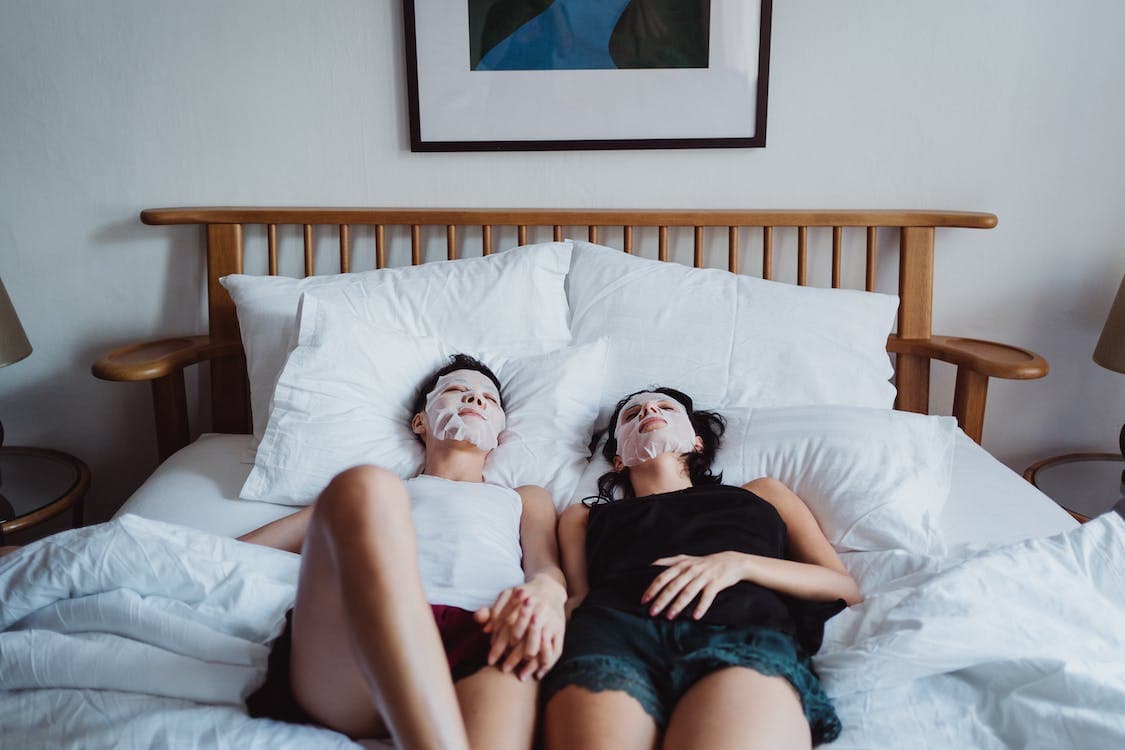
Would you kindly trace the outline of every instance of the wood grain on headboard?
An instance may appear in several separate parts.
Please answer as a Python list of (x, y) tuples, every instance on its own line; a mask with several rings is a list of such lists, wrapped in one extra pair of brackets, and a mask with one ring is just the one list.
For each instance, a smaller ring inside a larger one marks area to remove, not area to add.
[[(264, 226), (270, 275), (279, 273), (278, 227), (297, 226), (303, 236), (305, 276), (314, 272), (314, 227), (333, 226), (339, 237), (339, 271), (353, 271), (354, 227), (370, 227), (376, 268), (386, 266), (388, 232), (409, 232), (412, 264), (423, 262), (424, 232), (444, 231), (446, 257), (453, 260), (461, 254), (460, 232), (465, 228), (479, 229), (481, 255), (493, 252), (496, 227), (515, 227), (519, 245), (540, 231), (559, 241), (574, 228), (583, 228), (590, 241), (607, 243), (608, 229), (620, 230), (620, 249), (669, 261), (670, 228), (690, 228), (693, 265), (703, 267), (704, 250), (718, 229), (720, 243), (725, 241), (728, 271), (742, 272), (740, 238), (752, 238), (761, 254), (760, 276), (774, 279), (777, 230), (795, 230), (796, 284), (809, 283), (809, 230), (831, 231), (831, 287), (841, 287), (845, 229), (865, 229), (863, 289), (875, 290), (880, 238), (896, 236), (899, 268), (897, 289), (887, 290), (900, 296), (897, 333), (888, 340), (888, 350), (896, 355), (897, 409), (928, 412), (930, 360), (937, 359), (958, 365), (953, 410), (965, 431), (980, 441), (988, 377), (1031, 378), (1046, 374), (1046, 362), (1033, 352), (990, 342), (933, 336), (931, 329), (935, 228), (993, 228), (998, 221), (992, 213), (897, 210), (658, 210), (326, 208), (217, 207), (148, 209), (140, 217), (149, 225), (193, 224), (206, 227), (209, 335), (126, 347), (109, 354), (93, 366), (96, 376), (119, 380), (152, 380), (161, 457), (186, 443), (188, 437), (181, 370), (184, 364), (210, 359), (213, 430), (221, 432), (250, 432), (251, 425), (248, 386), (234, 303), (217, 280), (223, 275), (243, 272), (243, 225)], [(640, 246), (646, 237), (655, 248)]]

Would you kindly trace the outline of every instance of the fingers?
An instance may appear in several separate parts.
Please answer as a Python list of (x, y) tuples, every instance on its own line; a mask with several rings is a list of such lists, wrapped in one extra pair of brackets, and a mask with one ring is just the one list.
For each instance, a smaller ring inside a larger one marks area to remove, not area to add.
[(528, 658), (524, 664), (517, 670), (516, 675), (522, 681), (526, 681), (527, 678), (540, 671), (541, 666), (539, 658)]
[(691, 558), (687, 555), (676, 555), (674, 556), (661, 558), (653, 562), (652, 565), (660, 565), (669, 566)]
[(502, 663), (499, 668), (502, 672), (509, 673), (524, 659), (524, 644), (521, 642), (515, 644)]
[(513, 593), (513, 589), (504, 589), (497, 597), (495, 602), (489, 610), (490, 618), (485, 624), (484, 628), (484, 632), (491, 633), (496, 627), (497, 620), (501, 619), (506, 608), (511, 600)]
[(509, 628), (511, 629), (512, 637), (517, 640), (523, 638), (530, 623), (535, 614), (536, 609), (531, 600), (525, 599), (518, 608), (514, 607), (512, 612), (505, 621)]
[(686, 585), (683, 588), (668, 607), (666, 615), (667, 619), (673, 619), (679, 615), (695, 598), (708, 582), (705, 576), (700, 575), (692, 580)]
[[(686, 561), (682, 561), (672, 565), (655, 577), (641, 598), (641, 603), (645, 604), (657, 596), (661, 589), (665, 587), (668, 583), (684, 573), (686, 569)], [(668, 560), (673, 558), (663, 558), (661, 559)], [(653, 564), (660, 564), (659, 560)]]
[(488, 632), (487, 624), (491, 616), (491, 609), (488, 607), (481, 607), (473, 613), (473, 619), (477, 622), (485, 625), (484, 631)]
[(666, 583), (652, 601), (649, 612), (653, 616), (659, 615), (687, 585), (699, 575), (696, 571), (686, 568), (682, 568), (677, 575)]
[(720, 588), (714, 583), (710, 583), (704, 587), (699, 601), (694, 610), (692, 615), (695, 620), (698, 620), (704, 616), (713, 602)]
[(507, 650), (509, 643), (509, 630), (506, 628), (502, 628), (493, 634), (487, 662), (491, 666), (495, 666), (500, 658)]
[(546, 639), (545, 637), (539, 660), (540, 665), (538, 670), (535, 675), (535, 679), (542, 679), (549, 670), (554, 666), (561, 654), (561, 645), (562, 641), (560, 637), (553, 635)]
[(525, 654), (527, 658), (532, 659), (536, 658), (540, 653), (543, 628), (541, 621), (533, 615), (528, 626), (524, 640), (527, 645), (525, 649)]

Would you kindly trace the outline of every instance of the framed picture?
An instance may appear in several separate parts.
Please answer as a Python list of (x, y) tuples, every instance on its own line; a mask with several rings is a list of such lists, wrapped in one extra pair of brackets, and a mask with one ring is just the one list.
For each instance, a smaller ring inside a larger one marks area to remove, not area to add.
[(772, 0), (421, 0), (403, 0), (412, 151), (460, 151), (765, 147), (770, 28)]

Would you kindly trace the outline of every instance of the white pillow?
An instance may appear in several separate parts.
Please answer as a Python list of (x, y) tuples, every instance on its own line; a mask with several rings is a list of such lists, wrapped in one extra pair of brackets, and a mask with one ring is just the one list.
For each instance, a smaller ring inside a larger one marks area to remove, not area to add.
[(611, 358), (601, 417), (604, 422), (617, 398), (653, 384), (675, 387), (692, 395), (701, 408), (830, 404), (891, 408), (895, 395), (886, 341), (894, 323), (898, 300), (897, 296), (848, 290), (800, 287), (712, 269), (699, 269), (636, 257), (605, 247), (575, 240), (567, 286), (573, 341), (578, 344), (604, 336), (610, 338)]
[(485, 480), (511, 487), (534, 483), (546, 487), (560, 505), (571, 495), (586, 463), (607, 358), (605, 340), (530, 357), (516, 358), (451, 345), (435, 337), (417, 337), (371, 326), (341, 305), (305, 293), (301, 302), (297, 343), (279, 378), (269, 421), (252, 470), (240, 494), (243, 499), (298, 505), (310, 504), (339, 471), (363, 463), (374, 463), (407, 479), (422, 469), (424, 449), (409, 428), (414, 395), (423, 381), (459, 351), (478, 356), (494, 370), (501, 382), (508, 425), (485, 465)]
[(375, 326), (421, 336), (441, 335), (476, 351), (486, 350), (511, 356), (541, 353), (566, 346), (571, 341), (566, 319), (568, 312), (563, 286), (570, 259), (571, 242), (549, 243), (521, 247), (484, 257), (426, 263), (422, 265), (301, 279), (265, 276), (229, 275), (219, 279), (235, 302), (247, 362), (254, 432), (253, 449), (265, 434), (271, 396), (291, 345), (299, 296), (313, 289), (323, 299), (346, 304), (360, 317)]
[[(765, 475), (782, 481), (806, 502), (825, 534), (838, 551), (902, 549), (914, 552), (937, 553), (945, 547), (937, 524), (950, 491), (956, 428), (956, 419), (889, 410), (838, 406), (810, 406), (754, 409), (736, 408), (721, 410), (728, 426), (712, 471), (723, 471), (723, 483), (737, 486)], [(611, 468), (601, 455), (601, 444), (569, 503), (597, 494), (596, 479)]]

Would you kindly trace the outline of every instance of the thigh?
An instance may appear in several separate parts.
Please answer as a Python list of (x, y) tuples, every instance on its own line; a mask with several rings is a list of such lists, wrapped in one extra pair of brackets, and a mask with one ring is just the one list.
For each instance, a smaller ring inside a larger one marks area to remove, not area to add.
[(337, 572), (329, 546), (323, 537), (310, 533), (303, 548), (297, 597), (293, 615), (292, 652), (290, 668), (290, 678), (293, 695), (301, 706), (312, 718), (328, 727), (355, 738), (387, 736), (388, 731), (376, 708), (366, 681), (358, 666), (351, 644), (352, 640), (345, 621)]
[(521, 681), (512, 674), (502, 672), (494, 667), (485, 667), (455, 683), (454, 687), (471, 748), (529, 750), (533, 742), (539, 682), (534, 680)]
[(714, 672), (696, 683), (683, 696), (675, 707), (666, 733), (664, 747), (670, 750), (699, 747), (738, 750), (759, 748), (773, 750), (811, 747), (811, 733), (798, 694), (786, 678), (779, 676), (767, 676), (746, 667), (727, 667)]
[(576, 685), (569, 685), (556, 692), (548, 702), (545, 711), (545, 740), (547, 750), (566, 750), (570, 748), (596, 749), (651, 750), (658, 745), (658, 727), (653, 717), (648, 714), (636, 698), (621, 690), (607, 690), (595, 692)]

